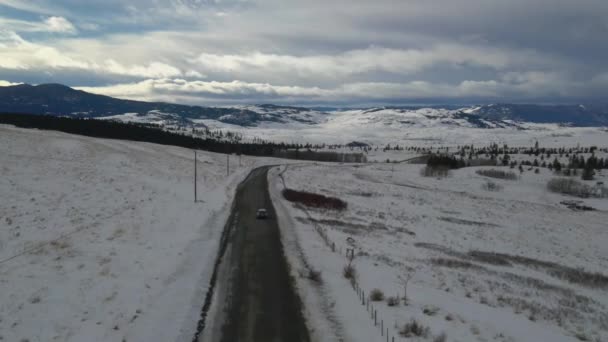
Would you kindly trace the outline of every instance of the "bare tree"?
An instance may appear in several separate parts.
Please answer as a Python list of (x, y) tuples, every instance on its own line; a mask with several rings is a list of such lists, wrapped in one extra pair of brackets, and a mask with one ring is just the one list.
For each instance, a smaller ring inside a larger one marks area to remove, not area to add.
[(403, 297), (404, 305), (408, 305), (409, 299), (407, 292), (407, 289), (409, 282), (414, 276), (418, 270), (419, 269), (406, 266), (404, 269), (402, 274), (398, 276), (398, 282), (402, 287), (403, 285), (404, 292)]

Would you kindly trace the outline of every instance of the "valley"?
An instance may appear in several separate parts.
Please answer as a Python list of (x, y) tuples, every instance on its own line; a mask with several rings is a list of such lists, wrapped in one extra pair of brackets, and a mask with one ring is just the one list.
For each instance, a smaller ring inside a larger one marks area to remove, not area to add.
[[(82, 340), (85, 336), (103, 340), (262, 340), (282, 335), (312, 341), (489, 341), (601, 341), (608, 337), (606, 236), (608, 133), (604, 127), (515, 120), (512, 112), (499, 119), (496, 106), (405, 108), (390, 107), (325, 111), (269, 105), (252, 105), (226, 108), (196, 109), (198, 113), (150, 111), (105, 115), (78, 112), (45, 121), (40, 130), (1, 125), (3, 193), (9, 199), (0, 205), (0, 292), (7, 294), (0, 307), (0, 337), (10, 340), (29, 339)], [(189, 146), (235, 154), (199, 151), (199, 201), (192, 202), (193, 154)], [(261, 206), (270, 207), (270, 222), (257, 221), (253, 214)], [(287, 330), (274, 323), (291, 316)], [(93, 138), (52, 131), (61, 128)], [(28, 116), (24, 125), (36, 123), (38, 116)], [(450, 166), (435, 170), (435, 159)], [(162, 321), (162, 333), (155, 328)]]

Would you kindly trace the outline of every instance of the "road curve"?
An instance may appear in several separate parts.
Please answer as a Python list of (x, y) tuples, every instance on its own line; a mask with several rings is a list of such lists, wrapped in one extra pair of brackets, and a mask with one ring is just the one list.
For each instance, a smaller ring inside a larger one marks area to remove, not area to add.
[[(311, 340), (302, 313), (302, 304), (294, 288), (280, 238), (280, 233), (274, 208), (271, 201), (268, 189), (267, 173), (270, 167), (264, 167), (253, 170), (237, 191), (232, 211), (226, 226), (229, 233), (225, 254), (218, 267), (217, 288), (215, 301), (219, 308), (213, 318), (221, 321), (216, 323), (218, 333), (210, 335), (222, 342), (275, 342), (289, 341), (294, 342), (307, 342)], [(265, 220), (256, 219), (257, 208), (267, 208), (270, 217)]]

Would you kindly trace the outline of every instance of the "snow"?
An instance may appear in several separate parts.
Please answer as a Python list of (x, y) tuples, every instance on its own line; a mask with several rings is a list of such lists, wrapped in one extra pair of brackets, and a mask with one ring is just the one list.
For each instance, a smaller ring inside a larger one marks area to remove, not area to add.
[[(477, 128), (465, 120), (452, 117), (459, 111), (453, 110), (424, 108), (415, 110), (396, 110), (392, 109), (336, 111), (314, 124), (306, 124), (295, 122), (282, 123), (274, 122), (263, 122), (254, 127), (245, 127), (223, 123), (215, 120), (203, 120), (202, 122), (211, 129), (220, 129), (241, 133), (246, 139), (261, 138), (267, 140), (283, 142), (341, 144), (358, 141), (377, 146), (392, 145), (429, 147), (430, 146), (449, 146), (497, 143), (501, 145), (505, 143), (516, 146), (528, 146), (537, 141), (547, 147), (557, 146), (596, 145), (605, 146), (608, 139), (608, 130), (596, 127), (568, 127), (552, 124), (519, 123), (508, 119), (503, 122), (516, 127), (496, 128)], [(496, 123), (483, 120), (489, 127), (497, 127)]]
[(231, 174), (226, 177), (226, 155), (199, 152), (199, 203), (193, 203), (193, 152), (187, 149), (152, 144), (89, 138), (55, 132), (21, 129), (0, 125), (0, 279), (0, 341), (163, 341), (190, 340), (194, 333), (214, 263), (219, 240), (236, 186), (253, 167), (270, 162), (266, 159), (242, 157), (241, 165), (232, 157)]
[(127, 113), (121, 114), (102, 117), (96, 118), (102, 120), (111, 120), (124, 122), (141, 123), (159, 125), (168, 125), (180, 120), (179, 115), (169, 113), (165, 113), (155, 110), (153, 110), (144, 115), (140, 115), (139, 113)]
[[(413, 318), (431, 329), (429, 336), (418, 340), (431, 341), (445, 331), (448, 341), (575, 341), (579, 338), (601, 341), (608, 339), (608, 289), (572, 283), (552, 275), (547, 269), (515, 262), (508, 265), (497, 265), (465, 257), (469, 251), (494, 252), (552, 262), (575, 269), (604, 273), (608, 266), (608, 232), (605, 228), (608, 206), (607, 199), (584, 200), (588, 204), (600, 210), (588, 212), (572, 211), (559, 203), (573, 198), (548, 192), (545, 185), (553, 175), (545, 168), (538, 175), (527, 171), (516, 181), (491, 179), (476, 174), (477, 167), (454, 170), (448, 178), (421, 177), (421, 165), (399, 164), (373, 164), (364, 166), (301, 165), (273, 171), (270, 176), (273, 201), (287, 212), (280, 221), (284, 235), (293, 237), (287, 242), (300, 248), (286, 248), (292, 259), (304, 259), (314, 268), (322, 272), (323, 285), (316, 285), (301, 277), (297, 280), (301, 293), (310, 293), (303, 299), (308, 303), (309, 317), (334, 317), (339, 328), (332, 330), (347, 341), (386, 341), (365, 307), (341, 272), (347, 263), (344, 250), (351, 247), (346, 238), (353, 238), (357, 256), (354, 261), (358, 274), (358, 284), (367, 296), (372, 289), (379, 288), (388, 296), (404, 296), (399, 276), (413, 275), (408, 287), (409, 306), (388, 307), (385, 302), (372, 302), (380, 320), (397, 341), (403, 340), (398, 333), (398, 329)], [(345, 212), (309, 209), (305, 211), (282, 198), (283, 185), (280, 174), (289, 188), (341, 198), (349, 204)], [(462, 267), (444, 266), (431, 260), (444, 259), (469, 262)], [(503, 185), (503, 191), (491, 192), (482, 189), (482, 185), (490, 180)], [(314, 227), (324, 230), (337, 247), (334, 253)], [(331, 304), (327, 311), (319, 310), (318, 297)], [(606, 175), (600, 175), (598, 180), (606, 180)], [(321, 295), (313, 296), (315, 289)]]
[[(247, 127), (206, 118), (189, 118), (181, 121), (177, 115), (152, 111), (144, 115), (124, 114), (101, 118), (130, 122), (181, 125), (204, 126), (214, 130), (224, 130), (240, 133), (246, 140), (260, 139), (279, 142), (342, 144), (359, 141), (378, 146), (389, 144), (407, 146), (450, 146), (493, 143), (519, 145), (529, 145), (537, 141), (548, 147), (564, 144), (574, 146), (578, 143), (585, 145), (605, 145), (608, 138), (608, 132), (605, 128), (595, 127), (568, 127), (555, 124), (541, 124), (503, 120), (499, 121), (479, 120), (491, 128), (478, 128), (472, 123), (461, 117), (461, 113), (473, 115), (480, 111), (481, 107), (467, 107), (458, 109), (424, 108), (411, 109), (383, 108), (340, 110), (327, 113), (299, 108), (251, 105), (250, 106), (230, 107), (238, 111), (247, 110), (260, 114), (261, 120)], [(234, 115), (226, 115), (218, 120), (229, 120)]]
[[(355, 289), (342, 275), (347, 248), (355, 248), (358, 285), (366, 293), (377, 287), (388, 296), (403, 296), (403, 288), (398, 276), (413, 276), (408, 286), (409, 304), (389, 308), (385, 302), (373, 302), (381, 325), (400, 342), (399, 329), (413, 318), (430, 328), (429, 342), (445, 331), (449, 341), (577, 341), (577, 336), (599, 341), (608, 339), (608, 289), (591, 287), (556, 278), (547, 269), (514, 262), (504, 266), (466, 258), (469, 251), (494, 252), (546, 261), (576, 269), (604, 273), (608, 266), (608, 199), (585, 199), (583, 203), (599, 210), (587, 212), (571, 211), (559, 202), (573, 198), (548, 192), (545, 185), (553, 175), (542, 167), (539, 175), (527, 170), (517, 181), (488, 179), (475, 173), (479, 166), (452, 171), (448, 178), (421, 177), (421, 165), (375, 163), (355, 165), (292, 162), (293, 166), (273, 168), (269, 174), (270, 189), (288, 259), (315, 341), (385, 341)], [(199, 203), (192, 203), (193, 153), (188, 149), (144, 143), (89, 138), (55, 132), (21, 129), (0, 124), (0, 340), (115, 341), (190, 341), (198, 320), (221, 236), (236, 186), (254, 166), (287, 162), (264, 158), (231, 157), (231, 174), (226, 176), (226, 155), (199, 152)], [(444, 115), (427, 109), (394, 114), (417, 125), (391, 126), (364, 113), (319, 118), (319, 125), (267, 123), (242, 131), (272, 140), (337, 143), (360, 141), (381, 146), (367, 153), (369, 161), (405, 160), (419, 156), (415, 151), (381, 151), (385, 144), (425, 146), (507, 143), (511, 146), (531, 146), (538, 140), (542, 146), (607, 146), (607, 132), (596, 128), (577, 128), (527, 124), (528, 130), (471, 128), (446, 125)], [(349, 208), (341, 213), (297, 207), (282, 199), (283, 181), (291, 188), (342, 198)], [(504, 186), (500, 192), (488, 192), (481, 187), (490, 180)], [(315, 283), (305, 276), (309, 270), (321, 270), (322, 283)], [(320, 230), (337, 245), (335, 252), (321, 239)], [(461, 262), (460, 266), (444, 266), (438, 260)], [(606, 173), (596, 179), (608, 184)], [(515, 160), (535, 157), (520, 155)]]

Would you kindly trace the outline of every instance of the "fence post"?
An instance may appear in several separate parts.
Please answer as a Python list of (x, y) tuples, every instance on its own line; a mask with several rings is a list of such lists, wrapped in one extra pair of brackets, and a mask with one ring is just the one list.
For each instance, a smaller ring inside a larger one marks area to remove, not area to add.
[(194, 201), (196, 204), (197, 200), (197, 152), (195, 148), (194, 153)]
[(383, 320), (381, 320), (381, 336), (384, 336), (384, 331)]
[(335, 244), (336, 243), (332, 242), (332, 252), (335, 252)]
[(377, 326), (377, 310), (374, 310), (374, 325)]

